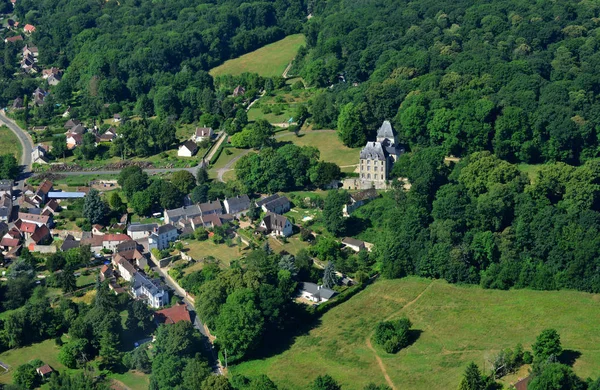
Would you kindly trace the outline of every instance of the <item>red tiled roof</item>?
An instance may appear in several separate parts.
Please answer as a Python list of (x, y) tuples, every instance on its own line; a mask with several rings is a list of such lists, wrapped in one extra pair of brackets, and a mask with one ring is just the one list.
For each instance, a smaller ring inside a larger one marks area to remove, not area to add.
[(15, 222), (15, 226), (22, 232), (30, 233), (33, 234), (38, 226), (34, 223), (26, 222), (19, 219)]
[(50, 231), (46, 225), (40, 225), (42, 226), (38, 227), (32, 235), (31, 238), (36, 244), (49, 235), (50, 235)]
[(158, 311), (154, 313), (156, 320), (160, 323), (169, 324), (173, 324), (182, 321), (192, 322), (186, 305), (176, 305), (176, 306)]
[(0, 246), (11, 247), (15, 247), (19, 245), (19, 241), (18, 239), (8, 238), (4, 237), (0, 242)]
[(18, 218), (24, 221), (32, 221), (41, 223), (46, 224), (48, 223), (50, 217), (46, 215), (40, 215), (28, 213), (19, 212), (18, 214)]
[(103, 236), (102, 235), (103, 242), (110, 241), (125, 241), (132, 240), (130, 239), (132, 238), (125, 234), (107, 234)]
[(24, 30), (28, 32), (35, 32), (36, 30), (35, 26), (34, 26), (30, 24), (26, 24), (24, 27)]
[(13, 42), (22, 41), (23, 39), (21, 35), (17, 35), (17, 36), (6, 38), (6, 41), (9, 42)]
[(45, 180), (40, 186), (38, 190), (38, 192), (40, 192), (46, 194), (52, 189), (53, 184), (51, 181), (47, 180)]
[(45, 364), (37, 369), (38, 373), (41, 375), (46, 375), (53, 372), (53, 369), (47, 364)]

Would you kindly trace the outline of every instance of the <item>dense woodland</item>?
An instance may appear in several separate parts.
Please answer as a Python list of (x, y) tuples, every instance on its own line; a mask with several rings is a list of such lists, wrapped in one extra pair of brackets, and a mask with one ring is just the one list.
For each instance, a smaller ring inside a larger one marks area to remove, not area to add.
[(314, 100), (311, 109), (315, 124), (324, 127), (334, 127), (343, 108), (348, 107), (346, 114), (360, 121), (357, 131), (373, 132), (384, 119), (392, 120), (400, 135), (400, 139), (414, 150), (430, 146), (441, 146), (445, 153), (462, 156), (481, 150), (493, 151), (500, 158), (515, 162), (534, 162), (557, 161), (579, 163), (598, 156), (598, 125), (599, 57), (600, 5), (590, 1), (528, 2), (509, 0), (474, 2), (469, 0), (449, 1), (428, 0), (415, 2), (385, 0), (364, 2), (338, 0), (315, 2), (315, 18), (307, 22), (305, 29), (308, 47), (299, 54), (296, 68), (310, 85), (335, 87)]

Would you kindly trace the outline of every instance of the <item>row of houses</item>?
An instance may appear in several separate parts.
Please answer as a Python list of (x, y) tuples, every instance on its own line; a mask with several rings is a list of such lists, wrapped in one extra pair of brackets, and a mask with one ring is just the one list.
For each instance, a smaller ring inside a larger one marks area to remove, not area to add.
[(84, 134), (90, 132), (94, 135), (96, 144), (103, 142), (113, 142), (117, 137), (117, 132), (115, 128), (111, 127), (106, 130), (107, 131), (102, 132), (96, 127), (89, 129), (84, 126), (82, 122), (76, 119), (70, 119), (64, 124), (67, 147), (70, 151), (83, 143)]

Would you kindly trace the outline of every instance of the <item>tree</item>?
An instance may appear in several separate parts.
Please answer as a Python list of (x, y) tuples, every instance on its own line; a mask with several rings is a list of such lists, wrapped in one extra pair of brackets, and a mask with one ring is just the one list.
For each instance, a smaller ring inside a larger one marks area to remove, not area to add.
[(332, 181), (340, 179), (341, 175), (341, 171), (338, 165), (334, 163), (329, 162), (321, 161), (310, 169), (310, 173), (309, 174), (311, 183), (315, 186), (320, 188), (324, 188), (329, 185)]
[(70, 266), (68, 266), (60, 273), (59, 278), (60, 284), (62, 288), (63, 292), (67, 293), (77, 290), (77, 285), (76, 278), (74, 274), (74, 269)]
[(329, 375), (320, 375), (310, 384), (310, 390), (341, 390), (341, 386)]
[(342, 107), (337, 121), (338, 135), (343, 144), (349, 147), (355, 147), (364, 146), (366, 142), (365, 125), (362, 116), (358, 107), (352, 103), (349, 103)]
[(67, 149), (66, 140), (66, 136), (61, 134), (52, 138), (52, 153), (55, 158), (61, 157), (61, 155), (64, 159)]
[(144, 346), (140, 346), (131, 352), (130, 364), (130, 368), (147, 374), (151, 372), (151, 362), (148, 356), (148, 352)]
[(99, 354), (101, 366), (109, 370), (120, 364), (121, 358), (118, 347), (118, 335), (113, 334), (107, 331), (104, 331), (101, 336), (100, 341), (100, 347)]
[(216, 322), (216, 329), (215, 331), (221, 350), (227, 349), (228, 361), (233, 362), (242, 358), (256, 346), (262, 335), (264, 320), (256, 304), (256, 300), (254, 292), (249, 289), (238, 289), (228, 296), (226, 302), (221, 308), (219, 316)]
[(116, 211), (118, 212), (122, 212), (126, 210), (126, 206), (118, 192), (112, 192), (108, 198), (108, 203), (111, 209)]
[(257, 207), (255, 202), (251, 200), (249, 209), (247, 213), (248, 218), (252, 221), (255, 221), (260, 217), (261, 209)]
[(131, 166), (123, 169), (119, 176), (118, 182), (126, 196), (129, 201), (135, 193), (145, 190), (148, 186), (148, 175), (144, 172), (137, 166)]
[(52, 254), (47, 258), (45, 263), (46, 267), (49, 271), (54, 272), (61, 269), (65, 266), (66, 262), (64, 254), (61, 252), (57, 252)]
[(546, 329), (537, 337), (536, 342), (532, 345), (532, 349), (534, 354), (534, 359), (537, 364), (542, 363), (554, 358), (555, 360), (561, 354), (562, 348), (560, 340), (560, 336), (556, 330), (552, 329)]
[(548, 363), (543, 365), (541, 372), (533, 378), (526, 388), (530, 390), (582, 390), (587, 388), (586, 383), (575, 375), (571, 367), (558, 363)]
[(149, 329), (152, 325), (153, 312), (149, 308), (143, 301), (137, 300), (133, 300), (128, 306), (128, 321), (127, 328), (130, 330), (138, 329), (143, 332)]
[(189, 194), (194, 188), (196, 183), (196, 179), (193, 174), (184, 170), (174, 172), (171, 177), (171, 182), (181, 193), (185, 194)]
[(196, 358), (187, 360), (185, 367), (182, 372), (183, 382), (182, 384), (184, 389), (189, 390), (195, 390), (201, 388), (202, 382), (212, 374), (211, 369), (206, 362)]
[(169, 356), (174, 356), (185, 357), (190, 355), (198, 349), (198, 342), (192, 323), (181, 321), (177, 323), (169, 326), (160, 326), (157, 331), (155, 345), (157, 353), (163, 354)]
[(396, 321), (391, 321), (381, 322), (377, 325), (374, 336), (374, 339), (376, 343), (382, 346), (387, 353), (395, 353), (408, 345), (410, 341), (410, 330), (412, 323), (406, 317)]
[(63, 345), (58, 355), (58, 359), (61, 363), (67, 367), (72, 368), (76, 368), (81, 366), (87, 361), (88, 357), (88, 341), (85, 339), (76, 339)]
[(152, 204), (152, 199), (146, 191), (142, 191), (134, 194), (130, 199), (129, 205), (133, 208), (134, 212), (140, 216), (146, 216), (150, 214), (152, 210), (153, 202)]
[(209, 182), (209, 177), (207, 169), (203, 167), (199, 167), (197, 171), (196, 177), (197, 183), (199, 186), (205, 184)]
[(233, 388), (225, 376), (219, 375), (211, 375), (203, 381), (201, 387), (202, 389), (221, 390), (233, 390)]
[(475, 363), (471, 362), (467, 367), (464, 374), (463, 378), (459, 386), (459, 390), (485, 390), (485, 382), (480, 371), (478, 367)]
[(324, 270), (323, 279), (323, 286), (330, 289), (337, 285), (337, 277), (335, 273), (335, 270), (333, 262), (329, 261)]
[(343, 208), (349, 201), (349, 194), (344, 190), (339, 191), (333, 190), (334, 191), (329, 191), (324, 203), (323, 214), (323, 218), (324, 224), (327, 230), (336, 236), (341, 236), (345, 231), (346, 225), (345, 227), (346, 221), (343, 216)]
[(197, 203), (203, 203), (208, 201), (208, 196), (209, 186), (206, 184), (201, 184), (194, 188), (192, 192), (191, 193), (191, 198), (192, 202)]
[(105, 203), (101, 198), (97, 189), (91, 189), (85, 199), (83, 210), (83, 216), (91, 222), (89, 223), (95, 224), (100, 222), (106, 217), (107, 213), (107, 207)]
[(40, 380), (40, 376), (36, 373), (36, 367), (28, 363), (18, 366), (13, 375), (13, 380), (16, 385), (23, 389), (33, 389), (39, 386)]

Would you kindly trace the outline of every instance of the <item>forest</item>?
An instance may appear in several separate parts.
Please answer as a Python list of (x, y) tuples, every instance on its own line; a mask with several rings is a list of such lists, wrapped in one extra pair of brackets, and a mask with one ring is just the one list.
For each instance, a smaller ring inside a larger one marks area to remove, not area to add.
[(400, 140), (414, 150), (435, 146), (441, 146), (445, 153), (461, 156), (486, 149), (506, 161), (535, 163), (558, 161), (579, 164), (598, 156), (598, 119), (599, 63), (598, 43), (600, 5), (591, 1), (529, 2), (510, 0), (474, 2), (469, 0), (448, 1), (426, 0), (417, 2), (384, 0), (365, 2), (337, 0), (315, 2), (315, 15), (305, 26), (308, 47), (300, 50), (294, 67), (310, 86), (333, 86), (313, 100), (310, 110), (316, 127), (331, 128), (347, 117), (352, 117), (357, 136), (347, 138), (350, 146), (359, 146), (364, 137), (360, 133), (371, 136), (383, 120), (390, 119), (398, 131)]

